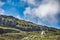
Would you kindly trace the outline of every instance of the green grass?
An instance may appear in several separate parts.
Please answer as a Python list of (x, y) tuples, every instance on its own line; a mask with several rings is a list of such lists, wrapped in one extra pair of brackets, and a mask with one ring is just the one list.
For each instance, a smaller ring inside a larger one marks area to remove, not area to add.
[(47, 35), (47, 34), (42, 37), (41, 38), (40, 32), (35, 32), (37, 31), (33, 32), (28, 32), (20, 31), (20, 33), (12, 33), (0, 34), (0, 40), (60, 40), (60, 35)]

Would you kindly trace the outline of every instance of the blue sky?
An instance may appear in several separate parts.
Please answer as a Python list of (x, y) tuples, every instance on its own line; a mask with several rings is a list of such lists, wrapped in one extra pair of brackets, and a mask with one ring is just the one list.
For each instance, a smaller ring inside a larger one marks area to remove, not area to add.
[(58, 0), (0, 0), (0, 15), (9, 15), (13, 16), (22, 20), (30, 21), (37, 24), (44, 25), (51, 27), (60, 28), (60, 16), (59, 3), (60, 1)]

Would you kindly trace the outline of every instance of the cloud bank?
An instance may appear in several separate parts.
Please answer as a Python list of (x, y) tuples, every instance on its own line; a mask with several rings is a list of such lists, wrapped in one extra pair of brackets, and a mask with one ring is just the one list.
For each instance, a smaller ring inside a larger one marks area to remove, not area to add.
[(39, 24), (47, 25), (47, 24), (51, 26), (56, 25), (58, 22), (56, 16), (59, 12), (59, 1), (57, 0), (25, 0), (25, 2), (27, 2), (29, 6), (29, 7), (26, 8), (24, 12), (24, 15), (26, 19), (30, 21), (35, 22), (36, 18), (37, 17), (38, 17), (37, 22)]

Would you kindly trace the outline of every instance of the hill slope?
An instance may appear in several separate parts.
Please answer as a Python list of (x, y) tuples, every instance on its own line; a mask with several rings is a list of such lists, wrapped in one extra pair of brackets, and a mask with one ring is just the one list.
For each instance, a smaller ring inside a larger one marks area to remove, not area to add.
[(25, 31), (38, 31), (45, 30), (56, 31), (58, 29), (54, 28), (50, 27), (50, 28), (46, 26), (38, 25), (31, 22), (26, 21), (22, 20), (20, 20), (12, 16), (0, 15), (0, 26), (12, 28), (14, 28)]
[[(50, 27), (40, 25), (34, 24), (34, 23), (22, 20), (19, 20), (19, 19), (12, 16), (0, 15), (0, 40), (26, 40), (24, 39), (29, 40), (27, 39), (32, 40), (57, 40), (58, 39), (59, 40), (60, 34), (60, 29), (58, 29)], [(46, 37), (42, 38), (41, 37), (41, 32), (43, 29), (46, 33)]]

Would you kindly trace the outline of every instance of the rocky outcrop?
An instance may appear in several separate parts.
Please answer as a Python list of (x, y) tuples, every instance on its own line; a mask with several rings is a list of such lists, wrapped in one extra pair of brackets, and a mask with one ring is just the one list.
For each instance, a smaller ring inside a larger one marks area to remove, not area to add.
[(17, 24), (17, 22), (16, 21), (11, 19), (10, 21), (8, 18), (1, 15), (0, 16), (0, 26), (8, 26), (13, 27), (11, 26), (15, 27)]

